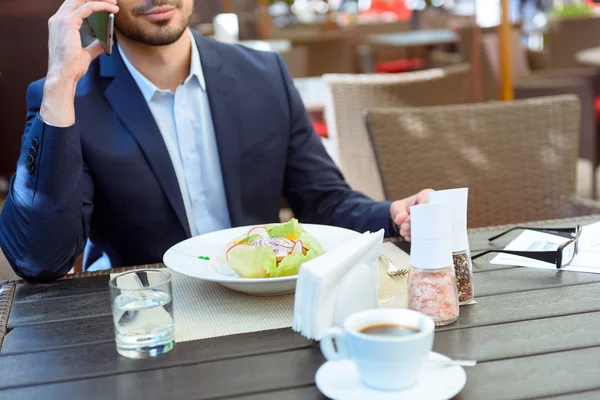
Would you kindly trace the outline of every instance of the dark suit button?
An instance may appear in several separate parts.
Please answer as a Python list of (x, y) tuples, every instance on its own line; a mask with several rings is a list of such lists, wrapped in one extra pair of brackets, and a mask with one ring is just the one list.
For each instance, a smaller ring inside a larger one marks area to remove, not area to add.
[(30, 164), (27, 164), (26, 166), (26, 170), (29, 174), (33, 174), (33, 173), (35, 169), (34, 165)]
[(36, 151), (39, 147), (39, 140), (37, 138), (33, 138), (31, 144), (32, 146)]
[(30, 155), (35, 158), (37, 154), (37, 150), (35, 148), (31, 147), (30, 146), (29, 153)]
[(28, 155), (26, 159), (26, 164), (29, 165), (33, 165), (35, 161), (34, 157), (32, 155)]

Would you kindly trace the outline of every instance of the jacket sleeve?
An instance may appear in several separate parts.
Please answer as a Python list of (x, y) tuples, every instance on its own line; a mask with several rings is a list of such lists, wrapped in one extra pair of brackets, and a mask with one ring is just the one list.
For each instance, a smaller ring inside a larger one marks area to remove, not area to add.
[(9, 193), (0, 216), (0, 245), (7, 259), (17, 274), (25, 279), (42, 281), (57, 278), (66, 274), (72, 267), (76, 259), (83, 250), (87, 238), (93, 206), (93, 183), (89, 170), (83, 161), (78, 124), (64, 128), (54, 127), (45, 123), (38, 114), (41, 103), (43, 82), (39, 81), (30, 85), (27, 94), (28, 109), (21, 151), (15, 175), (11, 179)]
[(326, 224), (348, 228), (361, 232), (385, 229), (386, 236), (396, 235), (390, 215), (390, 202), (377, 202), (358, 192), (352, 190), (345, 181), (341, 173), (326, 151), (319, 136), (315, 133), (312, 124), (297, 90), (281, 59), (278, 55), (277, 59), (288, 97), (290, 121), (290, 130), (284, 188), (284, 195), (293, 212), (302, 222)]

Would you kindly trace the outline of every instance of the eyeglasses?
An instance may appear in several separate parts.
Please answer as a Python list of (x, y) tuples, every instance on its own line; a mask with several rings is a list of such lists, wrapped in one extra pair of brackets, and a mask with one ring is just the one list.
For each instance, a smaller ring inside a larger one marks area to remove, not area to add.
[(524, 257), (550, 263), (555, 264), (557, 269), (559, 269), (570, 264), (579, 251), (579, 239), (582, 229), (579, 225), (575, 228), (559, 228), (545, 229), (522, 227), (515, 227), (488, 239), (489, 241), (493, 241), (507, 234), (516, 230), (528, 230), (546, 233), (570, 239), (568, 241), (560, 245), (555, 250), (541, 251), (528, 251), (496, 250), (488, 250), (471, 257), (474, 260), (490, 253), (500, 253)]

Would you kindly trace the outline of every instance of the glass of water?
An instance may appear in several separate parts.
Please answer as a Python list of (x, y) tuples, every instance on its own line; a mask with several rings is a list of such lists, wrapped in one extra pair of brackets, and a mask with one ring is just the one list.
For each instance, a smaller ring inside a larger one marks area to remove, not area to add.
[(135, 270), (121, 274), (111, 279), (109, 283), (117, 350), (121, 355), (131, 358), (148, 358), (169, 352), (174, 346), (174, 327), (171, 276), (166, 270)]

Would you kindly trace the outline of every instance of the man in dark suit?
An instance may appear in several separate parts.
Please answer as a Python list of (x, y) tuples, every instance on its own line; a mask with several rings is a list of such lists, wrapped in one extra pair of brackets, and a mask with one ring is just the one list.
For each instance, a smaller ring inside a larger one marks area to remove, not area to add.
[[(0, 220), (0, 246), (17, 274), (28, 279), (49, 280), (66, 274), (83, 250), (86, 270), (159, 262), (168, 247), (191, 236), (225, 228), (277, 221), (282, 195), (301, 222), (337, 225), (361, 231), (385, 228), (388, 235), (410, 236), (409, 206), (427, 200), (427, 191), (396, 202), (376, 202), (350, 189), (314, 133), (301, 100), (279, 56), (214, 41), (188, 30), (193, 0), (118, 0), (90, 0), (66, 0), (49, 22), (49, 68), (45, 79), (32, 84), (27, 93), (28, 110), (21, 155)], [(79, 31), (83, 21), (93, 12), (114, 12), (118, 40), (111, 56), (105, 55), (98, 41), (82, 49)]]

